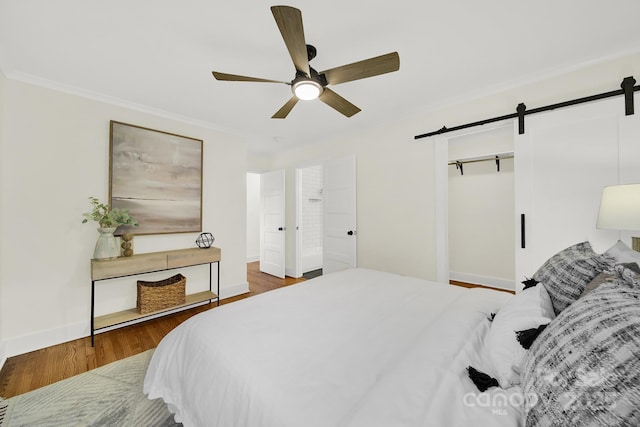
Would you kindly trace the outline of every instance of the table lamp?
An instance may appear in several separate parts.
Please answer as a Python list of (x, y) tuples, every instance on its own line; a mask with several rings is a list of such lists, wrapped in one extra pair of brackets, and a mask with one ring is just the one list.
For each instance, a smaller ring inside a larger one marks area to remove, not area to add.
[[(597, 228), (635, 231), (640, 229), (640, 184), (627, 184), (625, 185), (606, 186), (603, 190), (599, 213), (597, 223)], [(632, 248), (636, 251), (640, 251), (640, 237), (632, 237)]]

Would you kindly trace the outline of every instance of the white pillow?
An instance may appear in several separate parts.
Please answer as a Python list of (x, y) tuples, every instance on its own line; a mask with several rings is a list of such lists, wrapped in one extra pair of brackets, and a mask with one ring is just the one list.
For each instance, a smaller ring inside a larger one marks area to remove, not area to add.
[(605, 254), (611, 256), (616, 259), (617, 264), (625, 263), (629, 263), (631, 262), (640, 264), (640, 252), (635, 251), (627, 246), (623, 241), (618, 240), (618, 242), (606, 251)]
[(517, 339), (516, 331), (537, 328), (541, 325), (549, 323), (555, 316), (551, 300), (543, 284), (539, 283), (518, 293), (504, 306), (498, 311), (493, 321), (488, 335), (486, 348), (493, 373), (501, 388), (505, 389), (520, 384), (521, 364), (525, 355), (526, 351)]

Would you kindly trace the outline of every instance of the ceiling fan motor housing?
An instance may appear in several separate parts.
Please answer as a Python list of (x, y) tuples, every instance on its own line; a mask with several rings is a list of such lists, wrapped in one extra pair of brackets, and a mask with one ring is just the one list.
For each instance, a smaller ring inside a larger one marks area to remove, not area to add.
[[(309, 66), (310, 76), (299, 70), (296, 70), (296, 77), (291, 81), (292, 91), (299, 99), (306, 100), (310, 100), (315, 99), (321, 95), (328, 83), (324, 74), (319, 74), (313, 67)], [(317, 52), (316, 48), (311, 45), (306, 45), (309, 59), (310, 60), (315, 57)]]
[(308, 61), (310, 61), (316, 57), (317, 53), (317, 49), (312, 45), (307, 44), (306, 47), (307, 51)]

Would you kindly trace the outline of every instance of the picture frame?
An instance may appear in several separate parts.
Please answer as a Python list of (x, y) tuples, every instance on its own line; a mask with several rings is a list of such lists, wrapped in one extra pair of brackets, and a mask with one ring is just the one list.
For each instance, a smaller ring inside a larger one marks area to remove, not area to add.
[(109, 200), (112, 208), (127, 209), (132, 217), (140, 224), (136, 227), (120, 226), (115, 235), (130, 233), (137, 235), (202, 232), (202, 198), (203, 140), (111, 120), (110, 125)]

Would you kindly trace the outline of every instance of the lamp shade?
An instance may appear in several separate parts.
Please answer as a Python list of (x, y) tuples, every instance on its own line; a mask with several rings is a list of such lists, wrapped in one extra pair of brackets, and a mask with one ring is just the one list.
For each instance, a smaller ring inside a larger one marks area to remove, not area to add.
[(597, 223), (597, 228), (607, 229), (628, 230), (640, 230), (640, 184), (630, 184), (626, 185), (609, 186), (604, 188), (603, 191)]

